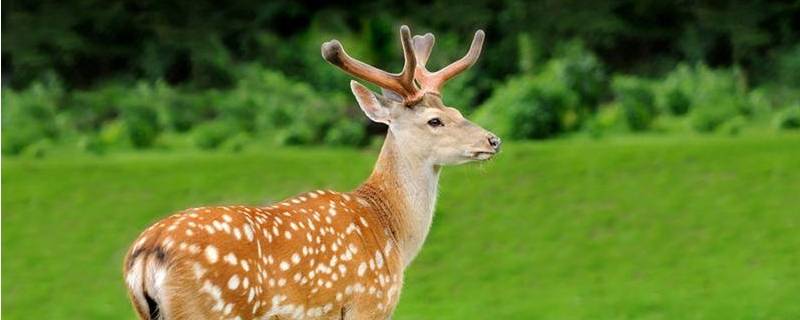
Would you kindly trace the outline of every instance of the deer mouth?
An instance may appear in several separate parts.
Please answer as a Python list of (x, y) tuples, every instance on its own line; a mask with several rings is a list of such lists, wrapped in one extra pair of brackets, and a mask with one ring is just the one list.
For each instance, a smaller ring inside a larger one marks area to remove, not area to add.
[(475, 151), (477, 152), (472, 152), (471, 158), (475, 160), (483, 161), (491, 158), (497, 153), (494, 151)]

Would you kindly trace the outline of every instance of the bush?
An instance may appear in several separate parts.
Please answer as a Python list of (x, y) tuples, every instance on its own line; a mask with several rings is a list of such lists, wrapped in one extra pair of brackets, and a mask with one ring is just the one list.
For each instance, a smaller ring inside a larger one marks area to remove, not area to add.
[(363, 146), (366, 142), (366, 132), (363, 124), (349, 119), (342, 119), (335, 123), (327, 132), (324, 139), (325, 144), (329, 145), (344, 146)]
[(673, 73), (666, 77), (663, 81), (655, 83), (653, 86), (653, 92), (656, 106), (659, 111), (676, 116), (681, 116), (687, 114), (690, 108), (692, 101), (688, 91), (681, 87), (681, 75)]
[(796, 44), (792, 47), (784, 50), (778, 53), (775, 59), (775, 72), (778, 78), (786, 85), (796, 87), (800, 87), (800, 44)]
[(299, 122), (297, 122), (282, 130), (278, 136), (278, 143), (282, 145), (305, 145), (317, 143), (317, 139), (315, 129), (310, 124)]
[(613, 79), (612, 85), (616, 100), (619, 106), (628, 128), (634, 131), (644, 131), (650, 128), (657, 115), (653, 94), (650, 88), (650, 84), (645, 80), (628, 76), (618, 76)]
[(44, 140), (40, 140), (32, 144), (25, 148), (23, 155), (32, 158), (37, 158), (37, 159), (46, 157), (49, 152), (53, 147), (52, 141), (46, 139)]
[(794, 105), (794, 106), (787, 108), (776, 115), (775, 120), (775, 127), (780, 130), (795, 130), (800, 129), (800, 105)]
[(720, 126), (719, 131), (724, 134), (734, 136), (739, 134), (747, 124), (747, 119), (742, 116), (737, 116), (728, 120)]
[(196, 146), (202, 149), (207, 150), (217, 149), (219, 147), (229, 139), (237, 134), (239, 130), (236, 128), (236, 124), (222, 121), (212, 121), (197, 126), (193, 131), (193, 139)]
[(221, 149), (231, 152), (240, 152), (245, 149), (245, 148), (250, 141), (251, 140), (249, 136), (243, 133), (240, 133), (228, 139), (221, 145)]
[(605, 99), (608, 94), (608, 79), (604, 67), (596, 55), (587, 49), (581, 41), (573, 40), (562, 44), (557, 48), (555, 54), (556, 58), (550, 61), (545, 68), (558, 75), (559, 81), (563, 81), (565, 86), (578, 94), (579, 100), (579, 104), (588, 108), (592, 111)]
[(562, 132), (565, 126), (563, 121), (566, 115), (578, 109), (578, 98), (576, 94), (564, 86), (562, 82), (555, 82), (545, 77), (539, 77), (523, 76), (509, 81), (495, 90), (492, 96), (480, 109), (476, 114), (476, 121), (491, 129), (501, 136), (513, 139), (541, 139), (551, 137)]
[[(235, 89), (231, 91), (227, 98), (231, 104), (235, 103), (247, 110), (239, 112), (238, 122), (242, 123), (245, 119), (253, 120), (257, 132), (279, 132), (278, 142), (282, 144), (301, 145), (327, 143), (358, 145), (363, 143), (357, 136), (364, 131), (363, 125), (359, 130), (354, 127), (341, 128), (345, 119), (353, 118), (351, 114), (358, 109), (353, 105), (352, 98), (342, 93), (333, 94), (316, 92), (308, 84), (291, 80), (280, 73), (264, 69), (255, 65), (241, 69), (241, 78)], [(327, 132), (339, 126), (337, 134)], [(228, 112), (220, 116), (227, 119)], [(256, 112), (251, 117), (250, 111)]]
[(7, 89), (3, 90), (2, 134), (3, 140), (2, 154), (16, 155), (20, 153), (28, 146), (45, 139), (55, 139), (60, 135), (56, 119), (59, 101), (63, 99), (63, 91), (57, 82), (47, 84), (36, 83), (26, 90), (19, 92), (15, 92)]
[(132, 146), (139, 149), (151, 147), (161, 131), (158, 124), (158, 118), (156, 110), (150, 108), (146, 105), (140, 104), (133, 104), (125, 107), (121, 117), (125, 125), (126, 134)]
[(207, 93), (179, 93), (175, 92), (168, 98), (165, 97), (167, 102), (159, 110), (161, 122), (165, 128), (181, 133), (189, 131), (196, 125), (203, 122), (211, 120), (216, 117), (219, 111), (215, 109), (211, 99)]
[(102, 138), (101, 138), (94, 134), (88, 134), (80, 137), (78, 142), (78, 146), (81, 150), (95, 154), (103, 154), (108, 150), (108, 145), (103, 142)]

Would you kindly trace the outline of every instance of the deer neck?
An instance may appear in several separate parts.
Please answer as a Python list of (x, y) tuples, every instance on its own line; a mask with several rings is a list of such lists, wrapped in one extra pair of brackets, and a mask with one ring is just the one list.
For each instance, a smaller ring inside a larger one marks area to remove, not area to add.
[(433, 164), (430, 160), (401, 152), (397, 140), (389, 130), (372, 175), (355, 191), (371, 203), (372, 207), (396, 242), (403, 259), (404, 266), (408, 266), (420, 251), (431, 225), (436, 201), (440, 167)]

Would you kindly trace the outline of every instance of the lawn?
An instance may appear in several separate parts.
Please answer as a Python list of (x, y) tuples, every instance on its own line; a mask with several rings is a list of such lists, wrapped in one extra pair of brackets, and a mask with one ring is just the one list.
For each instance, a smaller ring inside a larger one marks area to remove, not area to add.
[[(425, 248), (410, 269), (395, 319), (800, 319), (800, 135), (758, 137), (648, 138), (508, 144), (497, 159), (489, 163), (447, 169), (443, 175), (437, 215)], [(239, 154), (157, 153), (42, 159), (2, 159), (2, 308), (5, 319), (134, 319), (123, 289), (120, 264), (128, 243), (150, 223), (172, 211), (202, 204), (265, 203), (314, 188), (350, 189), (369, 173), (376, 150), (279, 149)]]

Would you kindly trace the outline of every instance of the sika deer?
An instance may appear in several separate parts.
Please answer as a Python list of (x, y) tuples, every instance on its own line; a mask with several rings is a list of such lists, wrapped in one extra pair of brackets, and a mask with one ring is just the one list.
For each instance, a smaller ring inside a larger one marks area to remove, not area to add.
[(322, 56), (329, 62), (356, 77), (375, 83), (385, 90), (380, 96), (353, 80), (350, 85), (359, 105), (371, 120), (388, 124), (389, 130), (373, 173), (364, 183), (352, 192), (314, 191), (298, 195), (268, 207), (226, 206), (188, 209), (161, 220), (148, 228), (135, 240), (126, 257), (124, 273), (130, 298), (141, 319), (388, 319), (399, 300), (404, 270), (419, 252), (429, 230), (435, 205), (439, 173), (442, 166), (490, 158), (499, 151), (500, 139), (465, 119), (458, 111), (442, 104), (440, 89), (446, 81), (474, 64), (480, 53), (484, 35), (478, 31), (466, 56), (437, 72), (430, 72), (424, 67), (434, 42), (433, 34), (411, 38), (409, 28), (402, 26), (401, 35), (405, 64), (402, 73), (391, 74), (349, 57), (337, 40), (322, 44)]

